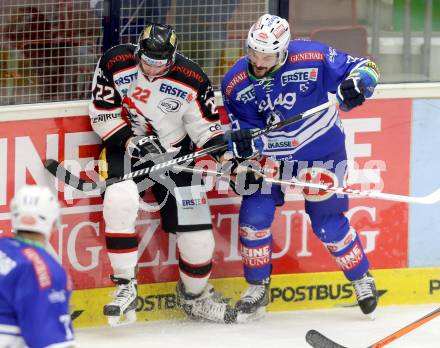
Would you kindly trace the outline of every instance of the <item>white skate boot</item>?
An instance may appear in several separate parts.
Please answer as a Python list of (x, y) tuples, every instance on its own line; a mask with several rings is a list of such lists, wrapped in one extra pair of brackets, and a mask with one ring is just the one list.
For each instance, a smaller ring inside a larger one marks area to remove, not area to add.
[(180, 307), (184, 310), (188, 317), (194, 320), (222, 323), (233, 323), (236, 319), (236, 311), (229, 305), (227, 300), (222, 298), (218, 293), (215, 293), (213, 286), (208, 283), (201, 295), (196, 296), (186, 293), (183, 285), (180, 280), (177, 284), (177, 301)]
[(369, 315), (373, 320), (375, 316), (374, 313), (378, 303), (378, 294), (376, 288), (374, 279), (369, 272), (366, 272), (361, 279), (352, 281), (352, 284), (355, 291), (358, 304), (364, 314)]
[(113, 301), (103, 307), (103, 312), (107, 319), (110, 326), (118, 326), (131, 324), (136, 321), (137, 293), (137, 280), (133, 278), (130, 280), (111, 276), (111, 280), (117, 285), (117, 289)]
[(260, 319), (265, 315), (266, 311), (266, 307), (269, 302), (269, 295), (270, 283), (268, 282), (264, 284), (249, 284), (249, 286), (236, 303), (235, 308), (237, 311), (237, 323), (245, 322)]

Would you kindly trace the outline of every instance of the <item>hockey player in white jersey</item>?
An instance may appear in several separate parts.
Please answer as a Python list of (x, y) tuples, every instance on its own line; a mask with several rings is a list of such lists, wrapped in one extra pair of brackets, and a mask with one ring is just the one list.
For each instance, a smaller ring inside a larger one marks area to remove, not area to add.
[(71, 283), (63, 267), (51, 254), (45, 250), (54, 225), (59, 221), (60, 213), (58, 202), (48, 188), (44, 187), (26, 185), (21, 188), (11, 202), (11, 214), (12, 226), (15, 236), (11, 238), (0, 238), (0, 347), (24, 348), (61, 347), (73, 347), (75, 342), (69, 312), (69, 302), (71, 294)]
[[(94, 76), (90, 114), (92, 127), (103, 141), (100, 172), (104, 178), (116, 177), (128, 172), (163, 161), (170, 151), (177, 157), (193, 152), (196, 147), (209, 147), (224, 142), (211, 84), (207, 76), (197, 64), (177, 52), (177, 35), (170, 26), (159, 24), (149, 24), (142, 33), (137, 45), (125, 44), (113, 47), (101, 57)], [(103, 308), (111, 326), (134, 322), (137, 296), (136, 268), (138, 257), (138, 243), (135, 231), (135, 222), (139, 206), (139, 198), (149, 185), (159, 205), (163, 231), (176, 234), (179, 253), (179, 280), (177, 290), (179, 303), (190, 318), (219, 322), (230, 322), (235, 320), (235, 311), (215, 294), (208, 281), (211, 272), (214, 243), (210, 213), (206, 195), (199, 184), (193, 185), (191, 174), (170, 172), (165, 175), (158, 175), (141, 180), (129, 180), (110, 185), (105, 192), (103, 210), (107, 251), (113, 271), (112, 280), (118, 287), (114, 300)]]

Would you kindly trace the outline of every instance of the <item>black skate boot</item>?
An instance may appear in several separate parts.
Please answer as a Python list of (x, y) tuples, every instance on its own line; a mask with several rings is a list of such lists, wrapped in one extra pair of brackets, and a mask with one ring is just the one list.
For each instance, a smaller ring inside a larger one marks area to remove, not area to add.
[(235, 308), (237, 311), (237, 322), (244, 322), (258, 319), (264, 316), (266, 311), (266, 306), (268, 305), (269, 301), (270, 279), (261, 284), (249, 284), (249, 286), (246, 290), (242, 295), (237, 303), (236, 302)]
[(236, 321), (236, 311), (227, 303), (229, 302), (216, 293), (212, 285), (208, 284), (200, 295), (196, 296), (186, 293), (183, 283), (179, 281), (176, 288), (177, 294), (177, 303), (182, 308), (189, 318), (195, 320), (222, 323), (232, 323)]
[(113, 301), (103, 307), (103, 312), (107, 319), (110, 326), (118, 326), (131, 324), (136, 321), (137, 293), (137, 280), (133, 278), (130, 280), (122, 278), (117, 278), (112, 275), (111, 280), (117, 285), (117, 289)]
[(373, 316), (373, 313), (377, 306), (378, 302), (378, 294), (376, 288), (374, 279), (368, 271), (360, 279), (352, 281), (353, 288), (354, 288), (359, 306), (364, 314), (368, 315)]

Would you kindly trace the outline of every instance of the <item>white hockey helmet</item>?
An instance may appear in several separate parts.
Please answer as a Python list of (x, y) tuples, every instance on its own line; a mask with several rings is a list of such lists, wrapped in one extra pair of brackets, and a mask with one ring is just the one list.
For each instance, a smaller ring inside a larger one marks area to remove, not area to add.
[(287, 58), (287, 50), (290, 40), (290, 30), (288, 22), (284, 18), (269, 14), (265, 14), (258, 19), (256, 23), (250, 28), (247, 39), (247, 47), (262, 53), (278, 53), (278, 64), (284, 64)]
[(49, 238), (54, 224), (59, 222), (60, 216), (60, 208), (57, 200), (49, 189), (50, 188), (34, 185), (26, 185), (21, 187), (11, 202), (12, 227), (14, 232), (21, 231), (28, 231), (43, 234), (48, 240)]

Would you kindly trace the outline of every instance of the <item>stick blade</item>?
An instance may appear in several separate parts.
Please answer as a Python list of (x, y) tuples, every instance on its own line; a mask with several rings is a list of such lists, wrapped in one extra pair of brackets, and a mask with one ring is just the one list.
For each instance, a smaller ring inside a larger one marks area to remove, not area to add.
[(45, 162), (45, 167), (52, 175), (56, 177), (57, 170), (60, 164), (59, 163), (59, 162), (53, 159), (47, 159)]
[(315, 348), (348, 348), (333, 341), (314, 329), (310, 330), (306, 333), (306, 342), (311, 346)]
[(422, 204), (435, 204), (439, 202), (440, 200), (440, 188), (438, 189), (432, 193), (420, 199)]
[(47, 159), (45, 162), (45, 168), (54, 176), (59, 180), (72, 187), (81, 191), (88, 192), (98, 188), (98, 185), (94, 182), (88, 182), (76, 176), (70, 172), (56, 160), (52, 159)]

